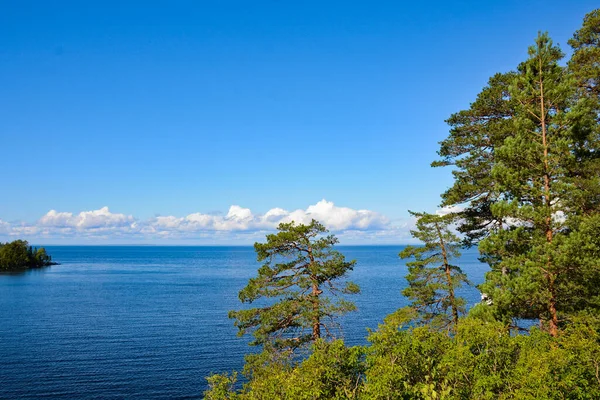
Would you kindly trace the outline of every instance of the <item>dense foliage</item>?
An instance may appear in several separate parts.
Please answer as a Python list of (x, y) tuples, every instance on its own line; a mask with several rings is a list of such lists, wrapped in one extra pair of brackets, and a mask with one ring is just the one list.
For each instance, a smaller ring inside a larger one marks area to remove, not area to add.
[(38, 268), (54, 264), (52, 263), (51, 256), (47, 254), (45, 248), (36, 248), (29, 246), (27, 241), (20, 240), (16, 240), (8, 243), (0, 243), (0, 271), (12, 271), (30, 268)]
[[(249, 359), (241, 381), (236, 373), (210, 376), (206, 399), (599, 399), (600, 391), (600, 9), (589, 13), (569, 43), (574, 52), (566, 64), (563, 53), (546, 34), (539, 34), (524, 61), (513, 71), (494, 75), (470, 107), (449, 117), (450, 136), (442, 142), (434, 167), (451, 166), (455, 183), (442, 195), (443, 205), (462, 210), (445, 216), (414, 212), (417, 228), (410, 233), (424, 245), (406, 247), (400, 257), (413, 259), (407, 263), (409, 287), (402, 293), (410, 299), (410, 305), (388, 316), (376, 331), (370, 333), (367, 346), (346, 347), (342, 341), (311, 336), (311, 350), (305, 357), (291, 356), (285, 352), (266, 350)], [(484, 300), (466, 312), (464, 300), (456, 296), (456, 288), (468, 281), (458, 266), (452, 264), (462, 246), (476, 246), (490, 270), (480, 288)], [(272, 322), (254, 319), (256, 329), (272, 329)], [(268, 270), (260, 275), (275, 276)], [(261, 284), (266, 293), (275, 293)]]
[(600, 365), (599, 327), (597, 319), (585, 318), (575, 321), (556, 338), (534, 327), (528, 335), (512, 335), (503, 323), (474, 317), (462, 318), (455, 335), (450, 336), (426, 326), (416, 327), (410, 323), (412, 310), (402, 309), (386, 318), (385, 323), (369, 336), (370, 346), (346, 348), (341, 340), (331, 342), (317, 341), (308, 359), (296, 364), (279, 360), (261, 365), (241, 390), (236, 391), (237, 375), (215, 375), (209, 378), (210, 390), (206, 393), (207, 399), (237, 399), (241, 400), (276, 399), (531, 399), (600, 399), (600, 383), (598, 373)]

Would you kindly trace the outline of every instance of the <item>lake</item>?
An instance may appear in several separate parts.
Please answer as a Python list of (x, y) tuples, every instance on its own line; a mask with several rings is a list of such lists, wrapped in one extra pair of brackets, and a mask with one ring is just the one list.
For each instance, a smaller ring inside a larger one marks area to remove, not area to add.
[[(205, 377), (211, 373), (242, 368), (244, 354), (250, 351), (246, 339), (236, 337), (236, 329), (227, 317), (228, 310), (240, 308), (237, 293), (257, 271), (258, 264), (252, 247), (106, 246), (45, 246), (49, 253), (60, 265), (15, 275), (0, 275), (0, 399), (53, 398), (140, 398), (201, 398), (206, 386)], [(352, 297), (359, 310), (341, 319), (345, 341), (350, 345), (366, 343), (367, 327), (375, 329), (386, 315), (408, 303), (399, 292), (407, 285), (404, 276), (407, 271), (398, 255), (403, 246), (338, 246), (348, 259), (358, 260), (350, 279), (361, 286), (361, 294)], [(476, 250), (466, 251), (458, 262), (474, 284), (482, 283), (486, 267), (478, 262)], [(461, 291), (471, 305), (479, 301), (479, 292), (473, 287)]]

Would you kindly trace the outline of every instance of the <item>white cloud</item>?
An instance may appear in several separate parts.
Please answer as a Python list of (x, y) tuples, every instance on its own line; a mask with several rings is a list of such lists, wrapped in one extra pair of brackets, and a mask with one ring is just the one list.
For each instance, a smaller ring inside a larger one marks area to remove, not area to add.
[(281, 208), (274, 208), (261, 215), (255, 215), (250, 209), (241, 207), (233, 204), (225, 216), (196, 213), (180, 218), (172, 216), (154, 218), (148, 222), (150, 232), (163, 232), (168, 231), (172, 233), (213, 231), (236, 232), (252, 232), (268, 230), (274, 230), (280, 222), (308, 223), (314, 218), (333, 231), (352, 230), (375, 230), (384, 229), (390, 225), (387, 218), (375, 212), (367, 210), (356, 210), (345, 207), (336, 207), (333, 202), (322, 200), (304, 210), (300, 209), (290, 212)]
[(375, 211), (338, 206), (324, 199), (306, 208), (290, 211), (276, 207), (262, 214), (253, 213), (250, 209), (233, 204), (225, 215), (206, 214), (199, 212), (182, 217), (172, 216), (159, 216), (144, 220), (139, 220), (130, 215), (111, 212), (108, 207), (76, 213), (51, 210), (35, 223), (10, 224), (0, 220), (0, 235), (34, 238), (39, 242), (49, 239), (63, 238), (67, 241), (117, 239), (132, 242), (182, 240), (197, 240), (216, 243), (241, 242), (251, 243), (264, 237), (266, 233), (274, 231), (279, 223), (284, 222), (308, 223), (313, 219), (322, 223), (342, 240), (346, 239), (357, 242), (382, 242), (391, 243), (406, 242), (411, 222), (393, 221)]
[(286, 210), (279, 208), (274, 208), (270, 210), (263, 216), (264, 221), (269, 222), (279, 221), (280, 220), (284, 217), (288, 215), (288, 213)]
[(38, 225), (44, 227), (59, 228), (92, 229), (106, 228), (127, 227), (132, 225), (135, 221), (134, 217), (121, 214), (111, 213), (108, 207), (104, 207), (98, 210), (80, 212), (77, 216), (69, 212), (58, 212), (52, 209), (38, 221)]
[(319, 221), (332, 230), (345, 230), (350, 229), (357, 230), (380, 229), (386, 226), (389, 222), (387, 218), (375, 212), (368, 210), (356, 210), (345, 207), (338, 207), (332, 202), (323, 199), (316, 204), (310, 206), (305, 210), (297, 210), (289, 214), (282, 219), (286, 222), (294, 220), (299, 223), (307, 223), (314, 219)]

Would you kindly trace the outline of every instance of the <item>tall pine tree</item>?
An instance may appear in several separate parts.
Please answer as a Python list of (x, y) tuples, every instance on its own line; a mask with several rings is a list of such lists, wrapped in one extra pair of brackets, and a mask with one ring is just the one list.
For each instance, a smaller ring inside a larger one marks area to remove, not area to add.
[(229, 316), (234, 319), (240, 335), (251, 331), (254, 337), (253, 345), (264, 345), (276, 349), (294, 349), (323, 337), (335, 337), (336, 317), (355, 309), (355, 305), (339, 295), (359, 293), (358, 286), (346, 280), (348, 273), (353, 269), (355, 261), (346, 261), (344, 256), (332, 248), (339, 240), (333, 235), (324, 235), (329, 231), (321, 224), (314, 220), (309, 224), (283, 223), (279, 225), (277, 234), (268, 234), (266, 243), (255, 243), (258, 262), (265, 262), (258, 271), (258, 275), (250, 280), (247, 286), (240, 291), (239, 298), (244, 303), (253, 303), (260, 300), (260, 306), (253, 308), (230, 312)]
[[(451, 127), (449, 138), (442, 142), (439, 153), (443, 158), (433, 166), (454, 166), (455, 184), (442, 196), (444, 205), (463, 204), (464, 208), (459, 230), (464, 233), (468, 244), (478, 243), (482, 258), (492, 268), (480, 289), (492, 299), (497, 316), (502, 319), (523, 318), (537, 319), (551, 334), (556, 335), (562, 318), (587, 306), (579, 293), (589, 293), (591, 288), (583, 279), (582, 265), (577, 266), (561, 256), (574, 241), (569, 236), (597, 212), (600, 203), (598, 114), (589, 90), (584, 95), (572, 61), (567, 69), (559, 64), (563, 55), (546, 34), (540, 34), (529, 51), (529, 59), (520, 64), (516, 72), (494, 76), (469, 109), (453, 115), (448, 121)], [(588, 28), (585, 33), (575, 37), (587, 40), (581, 51), (588, 51), (593, 42)]]

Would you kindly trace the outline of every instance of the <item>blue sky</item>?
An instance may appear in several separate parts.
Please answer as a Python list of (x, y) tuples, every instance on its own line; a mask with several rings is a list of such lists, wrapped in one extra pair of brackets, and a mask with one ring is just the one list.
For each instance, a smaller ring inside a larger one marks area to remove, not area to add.
[[(263, 217), (272, 210), (284, 210), (281, 218), (321, 216), (349, 242), (406, 242), (409, 210), (435, 211), (440, 193), (451, 184), (450, 170), (429, 168), (441, 139), (447, 136), (446, 117), (468, 106), (492, 74), (516, 68), (539, 30), (545, 31), (568, 52), (567, 40), (598, 2), (518, 1), (407, 2), (311, 1), (68, 2), (58, 1), (4, 2), (0, 16), (0, 116), (2, 191), (0, 206), (0, 238), (22, 236), (36, 243), (183, 242), (213, 243), (250, 242), (272, 227)], [(159, 216), (186, 225), (190, 215), (208, 216), (207, 223), (164, 233), (155, 229)]]

